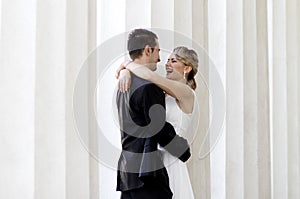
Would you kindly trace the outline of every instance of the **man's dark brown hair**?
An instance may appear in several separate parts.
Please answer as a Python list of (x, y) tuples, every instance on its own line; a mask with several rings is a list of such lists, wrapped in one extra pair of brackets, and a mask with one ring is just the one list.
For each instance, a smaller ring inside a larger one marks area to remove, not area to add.
[(134, 60), (142, 55), (142, 53), (146, 45), (148, 45), (154, 50), (156, 43), (155, 39), (158, 39), (157, 35), (154, 33), (148, 30), (144, 29), (134, 29), (129, 35), (127, 43), (127, 49), (132, 60)]

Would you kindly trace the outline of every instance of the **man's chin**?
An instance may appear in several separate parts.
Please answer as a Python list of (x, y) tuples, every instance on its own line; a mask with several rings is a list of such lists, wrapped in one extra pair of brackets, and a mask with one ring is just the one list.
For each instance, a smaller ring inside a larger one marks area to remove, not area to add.
[(149, 69), (153, 71), (156, 71), (157, 69), (157, 64), (151, 64), (150, 66), (149, 64)]

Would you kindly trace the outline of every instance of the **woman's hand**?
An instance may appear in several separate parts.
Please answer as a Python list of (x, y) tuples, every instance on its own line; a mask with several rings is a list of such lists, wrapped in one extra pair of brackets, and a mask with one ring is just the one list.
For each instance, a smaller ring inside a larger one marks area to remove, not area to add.
[(126, 69), (127, 65), (131, 63), (132, 61), (127, 60), (125, 61), (118, 67), (116, 71), (115, 76), (118, 80), (120, 73), (121, 70)]
[(133, 61), (128, 61), (125, 61), (118, 67), (116, 71), (115, 76), (118, 80), (118, 87), (120, 91), (124, 93), (125, 92), (130, 88), (131, 82), (131, 75), (129, 71), (130, 70), (126, 70), (126, 66)]
[(125, 67), (124, 62), (117, 68), (117, 69), (115, 73), (115, 76), (118, 80), (120, 73), (120, 71), (127, 68)]
[(131, 84), (131, 75), (129, 71), (130, 70), (124, 69), (119, 71), (118, 80), (118, 87), (120, 91), (124, 93), (125, 92), (130, 88)]

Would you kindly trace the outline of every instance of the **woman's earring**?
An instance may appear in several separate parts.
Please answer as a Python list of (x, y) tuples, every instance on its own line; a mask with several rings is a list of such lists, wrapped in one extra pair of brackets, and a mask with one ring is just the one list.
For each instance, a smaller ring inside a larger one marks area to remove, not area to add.
[(183, 78), (186, 79), (186, 72), (184, 70)]

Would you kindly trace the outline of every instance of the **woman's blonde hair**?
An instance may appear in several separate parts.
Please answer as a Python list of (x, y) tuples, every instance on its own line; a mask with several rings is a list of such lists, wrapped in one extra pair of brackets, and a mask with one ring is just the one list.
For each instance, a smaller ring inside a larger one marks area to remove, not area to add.
[(192, 70), (188, 73), (186, 77), (187, 83), (193, 90), (195, 90), (197, 85), (195, 79), (195, 75), (197, 74), (198, 70), (198, 56), (196, 52), (192, 49), (189, 49), (185, 47), (181, 46), (174, 48), (173, 52), (177, 59), (185, 65), (187, 66), (191, 66), (192, 68)]

